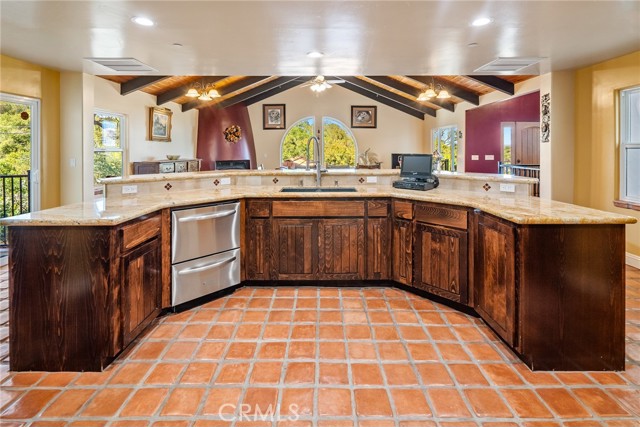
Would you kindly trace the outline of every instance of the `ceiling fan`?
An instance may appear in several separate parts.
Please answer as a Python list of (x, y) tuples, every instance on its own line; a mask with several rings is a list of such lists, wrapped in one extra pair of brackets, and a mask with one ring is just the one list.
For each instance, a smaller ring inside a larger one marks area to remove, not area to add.
[(344, 80), (338, 79), (326, 79), (323, 75), (318, 75), (312, 79), (308, 82), (302, 85), (304, 87), (308, 86), (312, 91), (317, 92), (321, 92), (332, 87), (332, 84), (339, 84), (344, 83)]

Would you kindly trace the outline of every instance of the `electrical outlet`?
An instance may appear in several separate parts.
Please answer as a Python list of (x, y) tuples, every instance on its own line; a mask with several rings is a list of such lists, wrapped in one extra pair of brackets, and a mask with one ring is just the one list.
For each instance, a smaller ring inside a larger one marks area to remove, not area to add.
[(377, 183), (378, 181), (377, 176), (367, 176), (366, 181), (368, 183)]
[(484, 156), (485, 160), (494, 160), (494, 155), (486, 155)]
[(479, 160), (479, 155), (472, 155), (471, 158), (471, 160), (476, 161), (474, 160)]
[(231, 182), (230, 178), (228, 177), (224, 178), (221, 178), (220, 180), (220, 184), (223, 185), (229, 185)]
[(511, 193), (515, 192), (515, 184), (509, 184), (501, 183), (500, 186), (500, 191), (503, 192), (511, 192)]
[(137, 185), (126, 185), (122, 186), (122, 194), (133, 194), (137, 193)]

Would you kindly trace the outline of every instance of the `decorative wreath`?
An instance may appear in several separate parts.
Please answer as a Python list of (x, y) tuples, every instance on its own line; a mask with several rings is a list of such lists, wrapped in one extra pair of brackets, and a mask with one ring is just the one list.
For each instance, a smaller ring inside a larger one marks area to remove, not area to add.
[(237, 125), (231, 125), (225, 129), (223, 133), (224, 135), (225, 140), (231, 143), (236, 143), (241, 137), (241, 128)]

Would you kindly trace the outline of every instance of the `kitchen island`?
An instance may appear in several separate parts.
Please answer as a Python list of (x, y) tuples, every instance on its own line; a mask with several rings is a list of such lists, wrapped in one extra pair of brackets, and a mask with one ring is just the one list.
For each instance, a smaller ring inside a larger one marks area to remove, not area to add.
[[(362, 175), (339, 176), (340, 185), (358, 183), (354, 193), (281, 193), (282, 187), (310, 176), (263, 173), (195, 175), (212, 188), (178, 188), (194, 184), (186, 177), (179, 183), (160, 176), (115, 185), (139, 184), (141, 191), (135, 196), (113, 195), (95, 202), (71, 205), (2, 220), (9, 227), (11, 322), (10, 341), (11, 370), (102, 370), (170, 303), (170, 209), (236, 200), (242, 202), (242, 283), (273, 285), (333, 283), (396, 286), (472, 309), (534, 370), (624, 370), (624, 225), (635, 222), (634, 218), (522, 195), (488, 191), (508, 178), (471, 176), (463, 183), (468, 189), (454, 188), (458, 183), (445, 182), (440, 188), (425, 192), (398, 190), (384, 183), (364, 184)], [(143, 184), (157, 184), (163, 191), (145, 191)], [(221, 184), (226, 177), (236, 178), (236, 182)]]

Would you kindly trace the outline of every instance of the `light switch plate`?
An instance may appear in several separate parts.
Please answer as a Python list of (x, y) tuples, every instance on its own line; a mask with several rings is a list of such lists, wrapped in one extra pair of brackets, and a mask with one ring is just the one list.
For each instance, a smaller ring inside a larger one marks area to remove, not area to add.
[(515, 184), (509, 184), (501, 183), (500, 186), (500, 191), (503, 192), (511, 192), (511, 193), (515, 192)]
[(377, 177), (375, 176), (367, 176), (366, 181), (368, 183), (377, 183), (378, 181)]
[(494, 155), (486, 155), (484, 156), (485, 160), (494, 160)]
[(122, 186), (122, 194), (136, 194), (137, 192), (137, 185), (126, 185)]
[(479, 160), (479, 155), (472, 155), (471, 158), (471, 160)]

